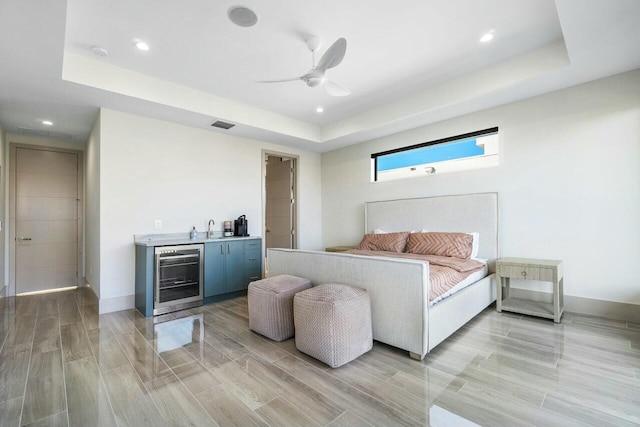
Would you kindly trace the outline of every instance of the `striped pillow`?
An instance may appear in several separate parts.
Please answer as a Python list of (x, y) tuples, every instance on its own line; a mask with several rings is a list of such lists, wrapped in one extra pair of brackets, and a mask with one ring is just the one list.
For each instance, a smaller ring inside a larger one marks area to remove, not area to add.
[(377, 251), (400, 252), (404, 252), (409, 232), (395, 232), (397, 233), (373, 234), (366, 234), (357, 249), (366, 250)]
[(406, 252), (415, 254), (444, 256), (462, 259), (469, 259), (471, 255), (473, 247), (473, 236), (467, 233), (437, 232), (428, 232), (424, 233), (414, 233), (410, 234), (406, 247)]

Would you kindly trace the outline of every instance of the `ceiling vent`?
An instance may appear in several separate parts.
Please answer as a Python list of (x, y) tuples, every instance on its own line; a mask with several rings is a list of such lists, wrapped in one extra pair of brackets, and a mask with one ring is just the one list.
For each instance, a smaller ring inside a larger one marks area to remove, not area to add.
[(61, 140), (73, 140), (73, 135), (65, 133), (60, 132), (56, 132), (31, 128), (23, 127), (18, 126), (18, 132), (21, 134), (31, 135), (40, 137), (60, 139)]
[(225, 122), (221, 121), (217, 121), (213, 123), (212, 122), (211, 126), (227, 130), (235, 126), (235, 124)]

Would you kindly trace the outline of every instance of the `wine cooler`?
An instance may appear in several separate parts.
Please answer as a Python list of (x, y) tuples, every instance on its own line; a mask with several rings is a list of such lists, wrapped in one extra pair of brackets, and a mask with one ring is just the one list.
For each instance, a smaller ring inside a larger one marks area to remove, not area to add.
[(203, 297), (203, 245), (199, 244), (155, 247), (155, 276), (154, 280), (155, 288), (153, 315), (157, 315), (202, 305)]

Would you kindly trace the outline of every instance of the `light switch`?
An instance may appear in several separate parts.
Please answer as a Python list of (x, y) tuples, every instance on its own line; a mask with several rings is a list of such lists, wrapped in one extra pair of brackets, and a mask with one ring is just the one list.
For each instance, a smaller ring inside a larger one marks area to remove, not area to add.
[(155, 220), (155, 229), (161, 229), (162, 225), (162, 221), (158, 219), (159, 220)]

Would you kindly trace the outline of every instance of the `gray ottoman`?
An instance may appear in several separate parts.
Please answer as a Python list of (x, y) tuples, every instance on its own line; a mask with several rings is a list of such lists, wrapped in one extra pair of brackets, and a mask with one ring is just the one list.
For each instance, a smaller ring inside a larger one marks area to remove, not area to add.
[(294, 318), (296, 333), (295, 341), (297, 349), (325, 363), (334, 368), (344, 364), (371, 350), (373, 344), (370, 302), (369, 293), (364, 289), (338, 284), (324, 284), (296, 294), (294, 298)]
[(298, 292), (311, 288), (311, 281), (291, 275), (280, 275), (256, 281), (250, 283), (248, 289), (249, 329), (276, 341), (282, 341), (294, 336), (293, 307), (293, 297)]

